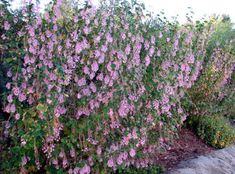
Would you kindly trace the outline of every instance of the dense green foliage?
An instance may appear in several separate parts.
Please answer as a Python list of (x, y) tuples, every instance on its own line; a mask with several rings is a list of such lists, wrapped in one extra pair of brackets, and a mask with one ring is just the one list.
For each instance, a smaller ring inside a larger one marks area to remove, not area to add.
[(227, 119), (221, 116), (199, 116), (195, 117), (191, 117), (188, 121), (188, 124), (191, 129), (202, 139), (208, 144), (214, 147), (218, 148), (222, 148), (226, 147), (234, 142), (235, 138), (235, 131), (233, 127), (232, 127)]
[[(226, 107), (233, 104), (233, 81), (230, 80), (234, 70), (235, 59), (234, 44), (234, 31), (229, 20), (214, 20), (191, 22), (181, 25), (177, 21), (171, 22), (164, 18), (152, 16), (144, 10), (144, 5), (134, 1), (130, 2), (123, 0), (103, 1), (100, 7), (94, 8), (91, 4), (87, 3), (77, 6), (76, 2), (72, 5), (67, 1), (53, 1), (42, 15), (31, 4), (27, 4), (18, 11), (10, 11), (6, 2), (2, 3), (0, 7), (1, 39), (0, 43), (1, 55), (0, 65), (2, 73), (0, 82), (1, 96), (4, 113), (1, 117), (1, 151), (0, 157), (5, 159), (0, 165), (0, 172), (27, 173), (105, 173), (156, 173), (161, 172), (160, 168), (154, 165), (154, 156), (157, 151), (162, 151), (173, 138), (177, 136), (178, 129), (182, 126), (188, 115), (192, 116), (196, 132), (211, 145), (218, 147), (223, 147), (231, 143), (234, 137), (233, 131), (221, 117), (206, 117), (215, 113), (222, 115), (228, 115)], [(222, 129), (228, 130), (221, 134)], [(220, 121), (225, 124), (216, 123)]]
[(161, 167), (157, 166), (149, 166), (151, 167), (144, 168), (140, 168), (130, 167), (118, 170), (116, 173), (119, 174), (141, 174), (139, 173), (144, 174), (159, 174), (163, 173), (163, 169)]

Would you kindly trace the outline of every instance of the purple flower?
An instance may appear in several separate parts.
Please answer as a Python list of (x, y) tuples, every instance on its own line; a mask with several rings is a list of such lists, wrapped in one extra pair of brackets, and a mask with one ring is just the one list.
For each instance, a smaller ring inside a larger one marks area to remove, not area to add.
[(194, 56), (195, 55), (191, 54), (187, 57), (187, 61), (189, 64), (193, 64), (195, 60)]
[(67, 110), (66, 108), (59, 106), (57, 106), (54, 111), (55, 116), (58, 117), (61, 115), (65, 114)]
[(149, 51), (149, 54), (151, 58), (152, 56), (153, 55), (155, 50), (154, 51), (154, 47), (151, 47)]
[(9, 89), (11, 88), (11, 83), (8, 82), (6, 85), (6, 88)]
[(97, 72), (99, 68), (98, 63), (95, 61), (94, 61), (91, 66), (92, 71)]
[(130, 108), (128, 107), (130, 107), (127, 100), (125, 99), (123, 100), (122, 100), (119, 107), (118, 112), (121, 117), (126, 117), (128, 114), (130, 110)]
[(10, 25), (8, 21), (5, 21), (4, 24), (4, 28), (6, 31), (10, 29)]
[(20, 114), (18, 113), (15, 114), (15, 119), (18, 120), (20, 119)]
[(145, 41), (144, 46), (146, 50), (149, 49), (150, 46), (149, 41)]
[(95, 93), (97, 89), (96, 88), (95, 84), (92, 82), (92, 84), (91, 82), (89, 86), (93, 93)]
[(111, 168), (114, 167), (115, 164), (113, 159), (112, 158), (108, 160), (107, 165), (107, 166)]
[(153, 106), (155, 110), (158, 110), (159, 108), (159, 101), (155, 100), (154, 102), (153, 100)]
[(19, 101), (22, 102), (26, 100), (26, 98), (25, 94), (21, 93), (19, 95)]
[(151, 43), (154, 44), (155, 42), (155, 37), (153, 36), (151, 36)]
[(111, 43), (112, 41), (113, 43), (113, 39), (110, 33), (107, 33), (106, 36), (107, 42)]
[(149, 66), (149, 65), (151, 61), (150, 62), (150, 58), (151, 57), (147, 56), (145, 58), (145, 65), (148, 66)]
[(8, 95), (7, 99), (9, 103), (12, 103), (13, 101), (13, 95), (11, 94), (9, 95)]
[(86, 65), (83, 70), (84, 73), (86, 74), (90, 74), (90, 71), (88, 67)]
[(80, 93), (77, 94), (77, 99), (80, 99), (82, 97)]
[(98, 146), (96, 151), (97, 155), (99, 155), (100, 156), (102, 152), (102, 150), (100, 146)]
[(124, 162), (123, 161), (122, 155), (119, 155), (117, 159), (117, 164), (120, 165)]
[(100, 64), (104, 63), (105, 59), (105, 57), (104, 53), (101, 53), (101, 55), (98, 60), (99, 65)]
[(74, 148), (73, 147), (70, 151), (70, 155), (71, 157), (75, 157), (75, 153), (76, 153)]
[(106, 53), (108, 49), (107, 45), (102, 45), (101, 50), (102, 51), (105, 53), (105, 51)]
[(103, 77), (104, 79), (103, 74), (104, 73), (101, 73), (95, 78), (98, 80), (103, 81)]
[(83, 30), (86, 35), (90, 33), (91, 29), (86, 26), (85, 26)]
[(20, 91), (21, 90), (17, 87), (14, 87), (12, 90), (14, 95), (17, 96), (19, 95)]
[(89, 167), (86, 163), (86, 165), (80, 169), (80, 174), (89, 174), (91, 172), (90, 165)]
[(28, 160), (28, 159), (25, 155), (23, 158), (22, 156), (21, 165), (24, 166), (27, 164)]
[(82, 90), (83, 94), (83, 95), (88, 96), (92, 95), (91, 94), (91, 92), (89, 88), (86, 88)]
[(107, 74), (104, 79), (105, 84), (108, 84), (110, 80), (110, 78)]
[(131, 157), (134, 157), (136, 155), (136, 151), (132, 148), (129, 153)]
[(128, 44), (125, 49), (125, 54), (128, 55), (130, 54), (130, 50), (131, 50), (130, 44)]
[(86, 85), (86, 79), (85, 78), (81, 78), (78, 82), (78, 86), (82, 86)]
[(12, 77), (12, 72), (10, 71), (8, 71), (7, 74), (8, 77)]
[(10, 107), (10, 111), (11, 113), (15, 113), (16, 109), (15, 104), (12, 104)]

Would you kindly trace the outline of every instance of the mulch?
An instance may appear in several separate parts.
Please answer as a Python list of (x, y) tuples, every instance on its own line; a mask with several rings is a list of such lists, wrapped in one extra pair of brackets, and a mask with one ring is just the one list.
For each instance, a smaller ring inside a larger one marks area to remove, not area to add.
[(191, 131), (188, 129), (184, 128), (183, 127), (179, 133), (179, 139), (176, 139), (172, 144), (172, 145), (169, 149), (162, 153), (157, 156), (156, 163), (162, 166), (167, 170), (171, 169), (181, 162), (182, 161), (194, 158), (200, 155), (203, 155), (209, 153), (214, 150), (216, 149), (206, 144), (200, 139)]

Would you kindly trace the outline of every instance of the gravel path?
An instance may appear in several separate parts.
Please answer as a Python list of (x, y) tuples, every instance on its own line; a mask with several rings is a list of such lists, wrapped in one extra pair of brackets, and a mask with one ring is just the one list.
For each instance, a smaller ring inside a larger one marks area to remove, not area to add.
[(197, 157), (197, 158), (186, 161), (181, 162), (178, 166), (170, 171), (167, 172), (167, 174), (235, 174), (235, 145), (233, 145), (229, 147), (224, 149), (218, 150), (206, 155)]

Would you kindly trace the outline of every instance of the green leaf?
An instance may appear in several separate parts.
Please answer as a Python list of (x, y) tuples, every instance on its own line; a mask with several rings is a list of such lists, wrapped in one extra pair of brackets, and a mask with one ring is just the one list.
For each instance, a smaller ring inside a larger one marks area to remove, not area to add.
[(47, 106), (43, 105), (44, 104), (39, 103), (36, 108), (38, 111), (45, 112), (47, 111)]

